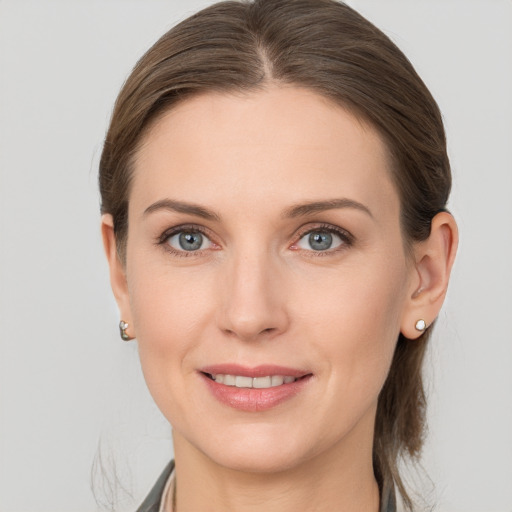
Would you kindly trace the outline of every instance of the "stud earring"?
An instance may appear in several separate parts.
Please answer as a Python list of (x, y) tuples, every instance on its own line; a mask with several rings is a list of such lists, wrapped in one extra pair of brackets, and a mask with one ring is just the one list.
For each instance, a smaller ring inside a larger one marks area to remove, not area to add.
[(129, 341), (135, 339), (128, 335), (126, 331), (129, 325), (129, 324), (122, 320), (121, 320), (119, 324), (120, 334), (121, 338), (125, 341)]
[(416, 330), (420, 331), (421, 332), (425, 331), (426, 327), (426, 323), (425, 320), (421, 319), (420, 319), (416, 322), (415, 326)]

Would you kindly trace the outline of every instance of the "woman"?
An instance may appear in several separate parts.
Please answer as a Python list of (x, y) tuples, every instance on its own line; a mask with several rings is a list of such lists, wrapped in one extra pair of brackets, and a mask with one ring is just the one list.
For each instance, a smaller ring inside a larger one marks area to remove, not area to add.
[(104, 147), (100, 167), (104, 243), (110, 267), (112, 287), (120, 309), (122, 339), (137, 338), (142, 367), (151, 395), (173, 427), (175, 457), (139, 510), (191, 511), (202, 510), (294, 510), (395, 511), (398, 493), (409, 511), (413, 507), (397, 468), (402, 456), (418, 457), (423, 440), (425, 401), (421, 371), (427, 341), (444, 298), (457, 244), (457, 227), (446, 207), (451, 181), (441, 115), (432, 97), (405, 57), (384, 34), (347, 6), (332, 0), (264, 0), (219, 3), (189, 18), (163, 36), (138, 63), (118, 97)]

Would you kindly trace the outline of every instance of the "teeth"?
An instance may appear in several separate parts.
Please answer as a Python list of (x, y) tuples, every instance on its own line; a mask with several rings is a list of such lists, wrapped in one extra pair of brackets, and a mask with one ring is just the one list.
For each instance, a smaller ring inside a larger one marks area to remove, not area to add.
[(297, 380), (295, 377), (278, 375), (259, 377), (254, 378), (243, 376), (237, 376), (225, 374), (212, 375), (212, 379), (218, 383), (230, 386), (234, 386), (240, 388), (253, 388), (262, 389), (279, 386), (285, 384), (291, 383)]
[(231, 375), (224, 375), (224, 384), (230, 386), (235, 386), (236, 384), (236, 377)]
[(285, 377), (276, 375), (271, 377), (271, 385), (274, 386), (278, 386), (283, 384), (284, 382), (284, 378)]
[(245, 387), (244, 388), (253, 386), (253, 378), (242, 376), (236, 376), (235, 379), (235, 386), (239, 388)]
[(268, 376), (266, 377), (262, 377), (254, 378), (253, 380), (252, 387), (255, 388), (268, 388), (272, 386), (272, 377)]

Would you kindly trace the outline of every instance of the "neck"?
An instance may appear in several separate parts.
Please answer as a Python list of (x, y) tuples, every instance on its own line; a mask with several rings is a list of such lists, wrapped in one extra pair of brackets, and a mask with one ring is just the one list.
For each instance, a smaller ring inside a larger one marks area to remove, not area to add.
[(190, 512), (200, 510), (222, 510), (226, 512), (252, 512), (264, 510), (268, 512), (285, 512), (331, 510), (379, 512), (379, 490), (373, 472), (371, 443), (346, 443), (328, 452), (298, 463), (291, 468), (271, 473), (254, 473), (236, 470), (219, 465), (198, 450), (179, 434), (174, 432), (176, 468), (176, 512)]

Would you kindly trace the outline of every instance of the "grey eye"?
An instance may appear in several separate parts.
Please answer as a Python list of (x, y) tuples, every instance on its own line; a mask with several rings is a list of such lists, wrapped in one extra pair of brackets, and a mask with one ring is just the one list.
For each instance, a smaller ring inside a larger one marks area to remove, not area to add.
[(337, 248), (344, 243), (340, 235), (324, 230), (318, 230), (307, 233), (301, 238), (297, 244), (300, 249), (311, 250), (319, 252)]
[(333, 240), (332, 234), (324, 232), (318, 232), (316, 233), (311, 233), (308, 240), (310, 246), (313, 250), (320, 251), (327, 250), (331, 248)]
[(169, 238), (167, 243), (174, 249), (188, 252), (201, 250), (210, 247), (211, 243), (209, 239), (200, 232), (183, 231), (173, 235)]

